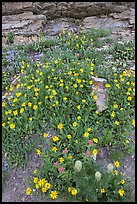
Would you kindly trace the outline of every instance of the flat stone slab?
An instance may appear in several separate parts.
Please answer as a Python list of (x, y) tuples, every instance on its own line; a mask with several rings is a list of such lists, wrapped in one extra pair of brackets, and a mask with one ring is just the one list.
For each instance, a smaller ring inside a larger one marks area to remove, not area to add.
[(35, 15), (33, 15), (33, 12), (25, 12), (23, 13), (22, 13), (14, 15), (2, 16), (2, 20), (3, 22), (10, 21), (26, 20), (34, 19), (35, 17)]
[(2, 29), (5, 30), (19, 28), (23, 28), (25, 26), (29, 25), (30, 22), (31, 24), (31, 20), (26, 20), (22, 21), (21, 22), (19, 21), (10, 21), (10, 23), (6, 24), (2, 24)]
[(92, 28), (97, 29), (104, 29), (113, 31), (114, 30), (118, 29), (122, 27), (128, 27), (128, 21), (123, 21), (111, 18), (112, 17), (100, 18), (90, 17), (86, 17), (83, 21), (83, 25), (84, 29), (88, 29)]

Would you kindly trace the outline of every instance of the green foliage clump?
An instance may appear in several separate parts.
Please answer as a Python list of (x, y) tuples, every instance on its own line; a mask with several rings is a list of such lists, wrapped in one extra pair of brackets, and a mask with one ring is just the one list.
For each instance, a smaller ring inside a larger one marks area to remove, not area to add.
[[(36, 134), (41, 143), (37, 147), (36, 152), (41, 158), (44, 165), (32, 183), (32, 188), (35, 187), (34, 192), (38, 189), (41, 194), (48, 192), (51, 199), (55, 199), (58, 194), (64, 193), (68, 194), (68, 187), (71, 194), (71, 196), (84, 201), (114, 201), (118, 200), (123, 201), (127, 198), (127, 189), (120, 184), (122, 178), (120, 172), (117, 177), (116, 171), (109, 176), (100, 169), (94, 160), (99, 152), (99, 148), (103, 146), (107, 146), (120, 148), (124, 151), (130, 150), (130, 142), (127, 136), (127, 131), (130, 132), (135, 125), (134, 114), (134, 104), (135, 88), (134, 73), (129, 70), (123, 70), (117, 61), (106, 65), (106, 57), (104, 51), (97, 51), (94, 42), (98, 37), (108, 36), (108, 32), (92, 30), (85, 34), (81, 31), (77, 34), (63, 31), (57, 38), (57, 44), (53, 43), (51, 48), (48, 47), (49, 52), (45, 49), (47, 41), (43, 40), (35, 43), (33, 49), (36, 51), (44, 51), (45, 57), (43, 57), (41, 62), (34, 62), (27, 58), (17, 58), (18, 70), (13, 77), (17, 79), (16, 86), (11, 83), (3, 84), (6, 98), (2, 103), (3, 151), (7, 153), (7, 156), (10, 162), (15, 165), (24, 164), (27, 160), (27, 153), (34, 148), (34, 142), (33, 138)], [(107, 91), (107, 109), (102, 112), (98, 112), (98, 107), (96, 103), (97, 94), (92, 92), (94, 83), (92, 76), (99, 77), (105, 77), (107, 80), (105, 87)], [(83, 169), (79, 172), (75, 172), (74, 167), (77, 160), (82, 161)], [(95, 180), (95, 174), (97, 171), (101, 172), (102, 178), (99, 183)], [(55, 132), (52, 137), (46, 132), (50, 128)], [(7, 66), (6, 56), (4, 53), (3, 66)], [(26, 192), (28, 195), (32, 192), (29, 187)], [(7, 72), (3, 75), (7, 76)]]

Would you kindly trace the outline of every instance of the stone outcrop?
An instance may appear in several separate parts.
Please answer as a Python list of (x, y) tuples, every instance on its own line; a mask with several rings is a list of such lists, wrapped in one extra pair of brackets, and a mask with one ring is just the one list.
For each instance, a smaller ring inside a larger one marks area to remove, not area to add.
[[(13, 32), (15, 37), (14, 39), (14, 43), (18, 44), (23, 42), (22, 38), (26, 43), (30, 41), (31, 35), (35, 41), (42, 32), (51, 37), (57, 34), (61, 31), (61, 27), (64, 25), (66, 26), (65, 30), (69, 29), (69, 24), (72, 31), (77, 32), (78, 25), (75, 23), (75, 19), (81, 21), (82, 29), (85, 30), (92, 28), (98, 29), (103, 27), (104, 29), (108, 29), (112, 31), (116, 31), (120, 29), (122, 30), (128, 27), (134, 31), (135, 29), (135, 2), (2, 2), (2, 43), (6, 45), (6, 32)], [(124, 33), (124, 35), (127, 35), (132, 38), (130, 31)], [(65, 21), (65, 19), (71, 19), (70, 23)], [(53, 31), (48, 33), (48, 29), (49, 30)], [(61, 22), (61, 25), (58, 24)]]
[[(43, 27), (43, 26), (46, 22), (46, 17), (43, 15), (35, 15), (31, 12), (24, 12), (24, 13), (13, 15), (7, 16), (3, 16), (2, 19), (3, 25), (2, 23), (3, 36), (5, 36), (7, 31), (11, 30), (16, 36), (16, 31), (19, 35), (21, 31), (21, 35), (22, 34), (28, 35), (32, 33), (35, 34), (33, 33), (37, 34), (37, 33), (42, 31)], [(22, 33), (23, 32), (25, 33)]]
[(120, 2), (122, 3), (116, 2), (2, 2), (2, 15), (13, 15), (29, 11), (33, 12), (35, 14), (42, 14), (49, 15), (52, 17), (70, 17), (81, 18), (95, 15), (99, 15), (113, 13), (119, 13), (124, 11), (128, 8), (135, 8), (135, 3), (133, 2)]

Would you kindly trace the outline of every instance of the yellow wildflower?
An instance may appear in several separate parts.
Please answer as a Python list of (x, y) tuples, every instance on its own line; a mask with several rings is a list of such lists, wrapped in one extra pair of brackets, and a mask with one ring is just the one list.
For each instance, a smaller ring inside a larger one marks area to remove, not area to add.
[(101, 190), (101, 193), (103, 193), (105, 192), (104, 188), (101, 188), (100, 192)]
[(57, 95), (57, 94), (56, 90), (52, 90), (53, 95)]
[(115, 85), (117, 86), (115, 87), (120, 88), (120, 85), (118, 84)]
[(77, 108), (80, 109), (80, 105), (78, 105)]
[(71, 189), (73, 188), (69, 187), (68, 188), (68, 192), (71, 192)]
[(127, 100), (130, 101), (132, 100), (132, 97), (130, 96), (128, 96)]
[(57, 151), (57, 147), (53, 147), (52, 150), (52, 151), (56, 152)]
[(130, 84), (129, 80), (128, 82), (126, 82), (127, 85), (131, 85)]
[(68, 139), (71, 139), (73, 137), (69, 134), (67, 135)]
[(2, 107), (6, 106), (5, 105), (4, 101), (3, 103), (2, 101)]
[(81, 118), (81, 116), (77, 116), (77, 119), (80, 120)]
[(115, 161), (114, 164), (117, 168), (118, 167), (120, 166), (120, 163), (117, 161)]
[(115, 117), (115, 113), (116, 112), (112, 111), (111, 116), (114, 117)]
[(47, 190), (47, 188), (45, 187), (44, 188), (43, 186), (42, 191), (44, 194)]
[(122, 196), (126, 193), (125, 192), (123, 189), (119, 189), (118, 191), (121, 197)]
[(115, 123), (117, 125), (119, 125), (119, 121), (116, 120)]
[(63, 128), (63, 124), (61, 123), (58, 124), (58, 129), (62, 129)]
[(25, 106), (25, 102), (24, 101), (21, 105), (23, 108)]
[(98, 150), (96, 149), (94, 149), (93, 152), (94, 155), (97, 155), (98, 154)]
[(37, 170), (34, 170), (34, 174), (38, 173), (37, 172)]
[(47, 133), (43, 133), (45, 134), (43, 135), (45, 138), (49, 136), (48, 135)]
[(92, 129), (91, 128), (87, 128), (87, 131), (91, 131)]
[(15, 117), (18, 113), (18, 111), (16, 110), (14, 111), (13, 112), (13, 113)]
[(62, 156), (59, 160), (61, 164), (64, 160), (64, 159)]
[(87, 101), (84, 99), (82, 99), (82, 102), (85, 103)]
[(84, 71), (84, 69), (80, 69), (80, 72), (83, 73)]
[(115, 102), (114, 104), (114, 108), (118, 108), (118, 106)]
[(51, 187), (50, 183), (46, 183), (45, 185), (46, 189), (50, 189), (50, 185)]
[(132, 123), (132, 124), (135, 128), (135, 120), (133, 118)]
[(123, 178), (120, 182), (121, 184), (125, 184), (125, 180)]
[(16, 93), (16, 96), (18, 97), (23, 93)]
[(93, 99), (97, 99), (97, 96), (95, 95), (93, 95)]
[(68, 155), (68, 159), (72, 159), (72, 155)]
[(125, 141), (128, 145), (129, 141), (129, 140), (125, 140)]
[(12, 100), (14, 101), (12, 102), (17, 102), (19, 100), (16, 98)]
[(41, 152), (38, 148), (36, 151), (36, 152), (40, 157)]
[(77, 84), (73, 84), (73, 87), (76, 88), (77, 88)]
[(63, 97), (63, 100), (66, 101), (67, 99), (67, 97)]
[(20, 111), (21, 115), (24, 111), (24, 108), (21, 108)]
[(77, 122), (74, 122), (73, 125), (73, 127), (76, 127), (77, 126)]
[(33, 105), (33, 109), (36, 110), (37, 109), (37, 105)]
[(98, 139), (97, 138), (93, 138), (93, 142), (98, 143)]
[(84, 135), (86, 137), (90, 136), (89, 135), (89, 132), (85, 132)]
[(54, 142), (58, 141), (59, 140), (58, 136), (53, 136), (52, 138)]
[(117, 176), (118, 175), (118, 171), (116, 170), (114, 170), (114, 172)]
[(51, 191), (50, 196), (50, 198), (55, 199), (56, 199), (58, 195), (57, 191)]
[(26, 194), (29, 195), (30, 195), (32, 190), (31, 189), (29, 186), (26, 190)]
[(105, 87), (108, 88), (110, 87), (110, 84), (106, 84)]
[(28, 102), (28, 106), (30, 106), (31, 108), (32, 104), (31, 102), (30, 102)]
[(73, 188), (72, 187), (71, 193), (72, 195), (76, 195), (77, 193), (77, 189)]
[(13, 129), (15, 128), (15, 124), (10, 124), (10, 128)]
[(37, 183), (38, 181), (38, 177), (34, 177), (33, 180), (34, 183)]

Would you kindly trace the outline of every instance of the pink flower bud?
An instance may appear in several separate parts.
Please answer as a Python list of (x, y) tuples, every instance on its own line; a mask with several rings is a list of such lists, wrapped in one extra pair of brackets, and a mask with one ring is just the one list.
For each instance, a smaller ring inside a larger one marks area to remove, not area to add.
[(65, 149), (61, 152), (66, 153), (69, 151), (66, 149)]
[(86, 152), (87, 157), (88, 156), (90, 155), (90, 151), (88, 149)]
[(88, 144), (91, 145), (93, 144), (93, 141), (92, 140), (88, 140)]
[(59, 166), (57, 165), (60, 163), (56, 162), (54, 164), (55, 166)]
[(63, 172), (65, 168), (61, 167), (57, 169), (60, 171), (58, 172), (62, 173)]

